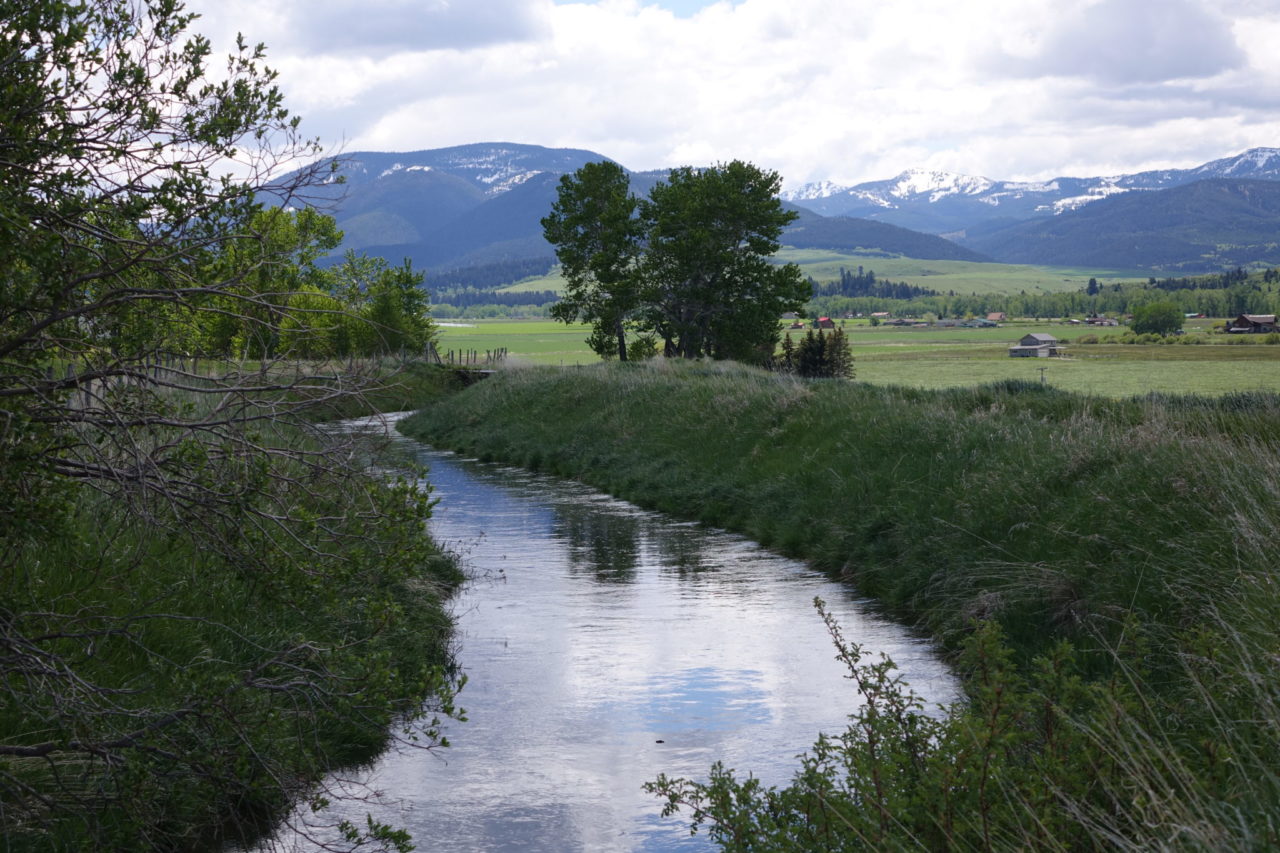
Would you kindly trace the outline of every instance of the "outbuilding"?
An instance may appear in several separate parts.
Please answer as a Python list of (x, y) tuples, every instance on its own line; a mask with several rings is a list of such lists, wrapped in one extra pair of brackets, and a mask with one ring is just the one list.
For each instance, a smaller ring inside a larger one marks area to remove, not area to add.
[(1055, 336), (1047, 333), (1029, 333), (1021, 338), (1019, 342), (1009, 347), (1009, 353), (1011, 357), (1038, 357), (1043, 358), (1061, 355), (1061, 344)]
[(1226, 330), (1228, 333), (1239, 334), (1245, 333), (1264, 334), (1280, 331), (1277, 326), (1277, 314), (1241, 314), (1229, 324)]

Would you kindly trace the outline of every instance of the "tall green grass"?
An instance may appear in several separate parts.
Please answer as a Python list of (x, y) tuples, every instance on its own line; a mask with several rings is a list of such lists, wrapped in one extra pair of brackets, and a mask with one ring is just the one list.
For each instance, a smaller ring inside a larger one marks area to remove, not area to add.
[[(891, 611), (928, 629), (946, 649), (971, 655), (977, 624), (993, 625), (1000, 639), (978, 655), (981, 661), (1008, 655), (1009, 721), (1024, 737), (983, 741), (1008, 762), (981, 802), (1010, 804), (999, 833), (986, 826), (938, 837), (946, 847), (1258, 849), (1279, 842), (1280, 788), (1271, 758), (1280, 748), (1276, 573), (1277, 518), (1280, 514), (1280, 397), (1242, 393), (1218, 398), (1159, 396), (1114, 400), (1075, 396), (1027, 381), (936, 391), (793, 379), (729, 365), (660, 363), (508, 371), (402, 423), (407, 434), (479, 456), (506, 460), (582, 479), (643, 505), (733, 529), (848, 579)], [(1049, 682), (1032, 676), (1054, 659), (1065, 660), (1093, 693), (1051, 702), (1080, 739), (1050, 764), (1030, 760), (1047, 746), (1031, 710)], [(990, 708), (982, 702), (984, 663), (966, 676), (976, 709)], [(969, 710), (955, 712), (962, 732), (993, 732)], [(959, 760), (953, 752), (919, 759), (945, 769)], [(715, 819), (733, 822), (727, 805)]]

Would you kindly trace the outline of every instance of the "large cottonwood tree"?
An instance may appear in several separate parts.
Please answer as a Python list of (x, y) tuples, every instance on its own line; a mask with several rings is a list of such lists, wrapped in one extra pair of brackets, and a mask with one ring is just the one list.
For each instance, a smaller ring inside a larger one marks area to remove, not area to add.
[(677, 168), (653, 189), (646, 200), (633, 197), (625, 170), (613, 163), (590, 164), (561, 180), (557, 202), (543, 224), (545, 237), (554, 245), (568, 284), (564, 300), (555, 310), (556, 317), (570, 323), (580, 318), (593, 323), (592, 347), (603, 356), (626, 357), (625, 333), (628, 329), (650, 333), (661, 339), (665, 356), (762, 360), (770, 357), (778, 339), (778, 318), (784, 312), (798, 309), (810, 296), (810, 287), (795, 264), (775, 264), (768, 259), (779, 249), (782, 230), (797, 215), (783, 208), (778, 197), (780, 176), (740, 160), (705, 169)]
[(558, 195), (549, 215), (541, 220), (546, 239), (554, 245), (566, 284), (563, 296), (551, 309), (551, 316), (566, 323), (585, 321), (593, 324), (593, 334), (588, 344), (604, 358), (615, 354), (621, 360), (627, 360), (627, 329), (633, 324), (641, 301), (640, 263), (642, 242), (642, 223), (636, 216), (640, 201), (630, 192), (628, 175), (622, 167), (608, 160), (585, 165), (572, 175), (561, 176)]
[(705, 357), (758, 360), (770, 358), (779, 337), (778, 320), (783, 312), (799, 309), (810, 296), (810, 286), (795, 264), (774, 264), (768, 259), (780, 248), (782, 229), (798, 215), (783, 208), (779, 199), (780, 179), (777, 174), (738, 160), (708, 169), (677, 168), (653, 189), (642, 213), (648, 238), (644, 262), (649, 324), (663, 341), (665, 354), (687, 358)]

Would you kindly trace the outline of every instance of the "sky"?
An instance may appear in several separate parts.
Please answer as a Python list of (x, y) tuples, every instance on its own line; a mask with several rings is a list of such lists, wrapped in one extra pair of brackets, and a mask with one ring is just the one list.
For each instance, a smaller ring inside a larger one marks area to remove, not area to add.
[(290, 109), (331, 152), (406, 151), (497, 141), (589, 149), (637, 171), (744, 159), (781, 173), (788, 187), (823, 179), (845, 184), (890, 178), (909, 168), (935, 169), (1008, 181), (1119, 174), (1157, 168), (1188, 167), (1256, 147), (1280, 147), (1280, 0), (644, 0), (188, 0), (187, 8), (202, 15), (193, 27), (225, 52), (240, 31), (250, 43), (263, 42)]

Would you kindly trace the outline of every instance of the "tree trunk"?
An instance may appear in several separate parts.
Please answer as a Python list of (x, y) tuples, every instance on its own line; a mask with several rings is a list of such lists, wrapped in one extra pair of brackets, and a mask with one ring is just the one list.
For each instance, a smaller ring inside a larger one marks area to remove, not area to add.
[(614, 330), (617, 338), (618, 348), (618, 353), (619, 361), (623, 362), (627, 361), (627, 351), (624, 326), (620, 319), (615, 321)]

